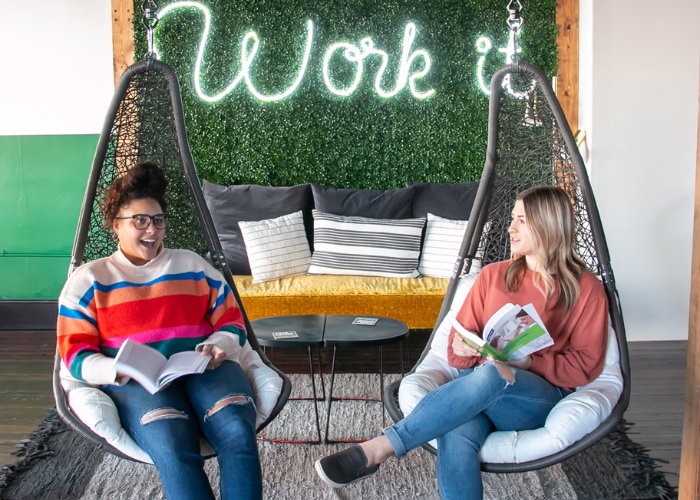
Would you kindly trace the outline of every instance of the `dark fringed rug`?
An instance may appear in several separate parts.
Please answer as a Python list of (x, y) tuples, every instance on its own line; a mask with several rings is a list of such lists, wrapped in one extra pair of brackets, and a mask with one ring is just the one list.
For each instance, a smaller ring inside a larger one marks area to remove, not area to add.
[[(163, 499), (158, 474), (152, 466), (120, 459), (101, 450), (81, 436), (65, 427), (55, 411), (51, 409), (37, 431), (21, 442), (16, 463), (4, 467), (0, 473), (0, 499)], [(545, 469), (520, 474), (483, 474), (486, 499), (676, 499), (677, 495), (646, 450), (629, 438), (630, 423), (623, 422), (603, 440), (579, 454), (561, 463)], [(388, 460), (378, 475), (340, 490), (332, 490), (320, 481), (313, 470), (313, 461), (325, 455), (339, 450), (349, 445), (297, 445), (260, 441), (259, 447), (263, 468), (265, 499), (404, 499), (408, 498), (439, 499), (435, 470), (435, 457), (423, 450), (417, 450), (401, 461)], [(331, 431), (334, 437), (371, 438), (382, 425), (380, 404), (354, 401), (332, 404)], [(286, 439), (310, 439), (314, 429), (312, 402), (307, 401), (291, 401), (266, 431), (266, 435)], [(376, 375), (354, 374), (339, 376), (334, 394), (361, 396), (376, 392)], [(215, 458), (206, 462), (206, 469), (212, 484), (218, 484), (218, 467)], [(299, 379), (295, 387), (304, 386), (305, 379)]]

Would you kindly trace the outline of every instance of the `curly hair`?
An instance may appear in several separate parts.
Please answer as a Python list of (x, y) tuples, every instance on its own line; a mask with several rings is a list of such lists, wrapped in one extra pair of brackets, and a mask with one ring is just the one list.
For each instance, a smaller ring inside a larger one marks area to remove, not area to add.
[(125, 174), (114, 181), (107, 186), (104, 197), (100, 203), (100, 210), (106, 227), (111, 228), (112, 224), (120, 209), (134, 200), (151, 198), (158, 202), (164, 213), (166, 209), (165, 193), (168, 183), (163, 169), (155, 163), (150, 161), (138, 163), (128, 170)]

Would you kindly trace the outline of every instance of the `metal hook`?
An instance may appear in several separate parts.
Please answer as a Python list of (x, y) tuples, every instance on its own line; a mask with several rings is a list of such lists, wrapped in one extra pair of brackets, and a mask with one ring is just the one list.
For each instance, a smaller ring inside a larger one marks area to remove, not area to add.
[(154, 38), (154, 31), (159, 21), (157, 16), (158, 6), (156, 0), (143, 0), (141, 8), (143, 13), (142, 22), (147, 31), (148, 52), (147, 52), (146, 57), (155, 57)]
[(508, 24), (512, 30), (519, 30), (523, 23), (523, 19), (522, 12), (523, 7), (520, 0), (510, 0), (507, 7), (509, 14), (507, 21)]
[(512, 63), (516, 64), (518, 60), (517, 41), (518, 43), (518, 34), (524, 22), (522, 11), (523, 7), (520, 0), (509, 0), (507, 7), (509, 14), (506, 22), (513, 33), (513, 52), (511, 60)]

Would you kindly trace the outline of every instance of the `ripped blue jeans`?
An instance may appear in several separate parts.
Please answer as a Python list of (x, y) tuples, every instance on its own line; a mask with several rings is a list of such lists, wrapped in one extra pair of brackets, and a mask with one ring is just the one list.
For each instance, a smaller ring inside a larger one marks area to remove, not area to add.
[(556, 387), (534, 373), (513, 368), (515, 379), (513, 384), (506, 382), (493, 363), (488, 362), (474, 368), (461, 371), (458, 378), (427, 394), (407, 417), (383, 431), (389, 440), (397, 458), (402, 458), (407, 452), (437, 438), (438, 443), (437, 475), (442, 500), (463, 499), (482, 499), (483, 491), (478, 453), (488, 434), (495, 430), (526, 430), (542, 427), (550, 411), (568, 392)]
[(115, 401), (124, 429), (152, 458), (160, 476), (167, 500), (186, 499), (206, 499), (215, 497), (203, 468), (204, 460), (200, 453), (200, 430), (216, 451), (220, 470), (220, 491), (222, 499), (262, 499), (262, 478), (257, 446), (255, 422), (256, 414), (252, 392), (247, 376), (238, 363), (226, 361), (218, 368), (196, 375), (182, 377), (152, 396), (139, 384), (132, 380), (123, 386), (102, 386), (103, 390)]

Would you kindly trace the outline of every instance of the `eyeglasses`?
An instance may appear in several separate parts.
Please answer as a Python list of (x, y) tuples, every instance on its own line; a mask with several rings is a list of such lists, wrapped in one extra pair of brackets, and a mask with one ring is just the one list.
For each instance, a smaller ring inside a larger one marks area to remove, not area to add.
[(168, 218), (168, 214), (157, 214), (152, 216), (147, 214), (136, 214), (131, 216), (119, 217), (115, 217), (115, 220), (121, 220), (132, 219), (136, 229), (141, 230), (147, 229), (152, 222), (157, 229), (165, 229)]

